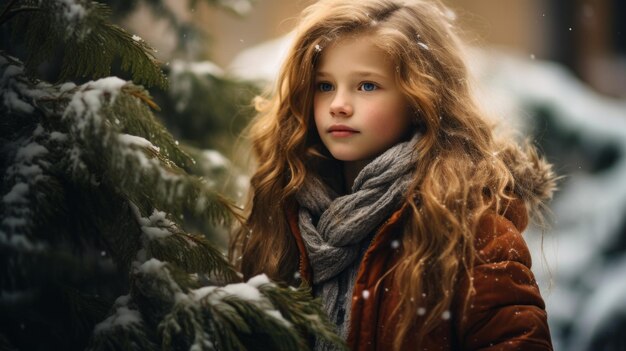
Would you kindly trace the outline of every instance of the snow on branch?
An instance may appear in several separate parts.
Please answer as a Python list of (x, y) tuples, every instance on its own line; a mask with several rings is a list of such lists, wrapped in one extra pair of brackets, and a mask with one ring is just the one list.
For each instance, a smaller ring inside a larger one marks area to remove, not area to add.
[[(32, 249), (39, 245), (30, 242), (28, 225), (33, 225), (33, 203), (26, 201), (36, 196), (41, 200), (53, 190), (50, 185), (58, 186), (57, 181), (46, 181), (47, 190), (43, 194), (36, 189), (36, 184), (50, 174), (91, 187), (101, 185), (114, 189), (146, 211), (157, 208), (168, 208), (174, 217), (182, 218), (183, 213), (190, 213), (213, 223), (228, 222), (232, 215), (231, 205), (212, 190), (208, 181), (189, 175), (182, 167), (194, 163), (150, 111), (151, 101), (146, 91), (114, 76), (76, 86), (70, 83), (55, 85), (30, 80), (19, 60), (0, 53), (0, 109), (3, 113), (8, 130), (3, 130), (4, 137), (13, 140), (3, 151), (3, 158), (11, 161), (3, 171), (1, 207), (3, 218), (0, 224), (0, 238), (4, 244)], [(196, 239), (176, 237), (192, 246), (199, 246)], [(33, 118), (35, 110), (40, 122)], [(13, 124), (21, 128), (10, 128)]]
[(75, 164), (77, 158), (93, 172), (104, 167), (107, 171), (108, 176), (106, 180), (139, 205), (149, 200), (161, 208), (171, 208), (174, 215), (179, 216), (187, 211), (215, 222), (226, 222), (230, 220), (231, 206), (212, 190), (207, 182), (198, 177), (190, 176), (182, 167), (193, 163), (192, 159), (182, 151), (173, 138), (154, 116), (144, 102), (151, 101), (144, 89), (115, 77), (110, 77), (86, 83), (76, 88), (63, 114), (63, 120), (69, 124), (71, 137), (80, 148), (73, 148), (69, 156)]
[(142, 247), (137, 258), (138, 262), (143, 262), (154, 259), (175, 264), (186, 272), (199, 274), (209, 279), (220, 278), (221, 281), (232, 281), (237, 279), (237, 272), (227, 261), (221, 251), (217, 248), (202, 235), (196, 235), (185, 232), (180, 226), (169, 218), (167, 213), (154, 209), (151, 215), (147, 217), (142, 216), (139, 208), (131, 202), (130, 206), (142, 231)]
[(132, 304), (130, 295), (119, 296), (111, 309), (115, 312), (103, 321), (95, 325), (93, 337), (87, 350), (154, 350), (158, 348), (152, 341), (146, 328), (146, 324), (138, 310)]
[[(319, 317), (319, 302), (311, 302), (310, 294), (305, 294), (306, 290), (281, 287), (273, 283), (264, 275), (254, 277), (247, 282), (226, 285), (221, 287), (209, 286), (187, 290), (183, 289), (177, 280), (180, 276), (172, 266), (155, 260), (150, 260), (141, 265), (136, 271), (135, 279), (134, 298), (151, 301), (141, 313), (153, 320), (160, 321), (157, 326), (161, 333), (163, 347), (168, 348), (176, 344), (185, 348), (201, 350), (208, 349), (250, 349), (250, 342), (264, 345), (270, 349), (291, 350), (308, 348), (300, 334), (302, 330), (315, 331), (319, 335), (339, 344), (343, 343), (332, 333), (330, 325)], [(148, 291), (160, 291), (162, 295), (143, 295)], [(291, 303), (285, 304), (277, 303), (277, 296)], [(147, 306), (163, 306), (159, 310)], [(268, 333), (257, 334), (258, 330), (264, 330)]]

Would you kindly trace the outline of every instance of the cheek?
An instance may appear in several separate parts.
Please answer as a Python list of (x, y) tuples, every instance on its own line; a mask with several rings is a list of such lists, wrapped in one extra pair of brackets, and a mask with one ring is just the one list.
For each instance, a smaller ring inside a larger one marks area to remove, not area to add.
[(320, 119), (322, 108), (320, 99), (316, 96), (313, 100), (313, 112), (314, 120), (317, 126), (317, 124), (319, 119)]
[(377, 130), (383, 135), (391, 137), (399, 133), (404, 133), (410, 126), (410, 121), (405, 102), (400, 100), (395, 100), (390, 103), (378, 104), (375, 106), (371, 106), (370, 111), (370, 125)]
[(319, 108), (315, 105), (314, 104), (313, 119), (314, 125), (320, 136), (324, 133), (322, 133), (323, 125), (323, 114)]

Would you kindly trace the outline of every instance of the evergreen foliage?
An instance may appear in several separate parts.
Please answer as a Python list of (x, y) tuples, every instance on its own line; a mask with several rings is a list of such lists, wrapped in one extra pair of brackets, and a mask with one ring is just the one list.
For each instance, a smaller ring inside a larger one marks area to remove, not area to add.
[(113, 60), (120, 57), (122, 70), (131, 72), (133, 81), (150, 86), (166, 87), (166, 79), (155, 60), (151, 50), (142, 39), (132, 36), (124, 30), (108, 21), (110, 11), (104, 4), (85, 0), (61, 1), (22, 0), (12, 0), (7, 3), (0, 14), (0, 26), (10, 19), (13, 32), (12, 40), (25, 44), (27, 55), (24, 61), (28, 74), (33, 77), (38, 66), (56, 53), (62, 47), (61, 69), (57, 79), (61, 82), (82, 77), (99, 78), (109, 76)]
[[(296, 288), (274, 284), (261, 275), (244, 284), (210, 236), (190, 229), (189, 221), (227, 226), (238, 218), (234, 205), (216, 190), (233, 166), (215, 152), (181, 145), (153, 114), (160, 109), (146, 89), (132, 82), (107, 76), (113, 57), (121, 57), (137, 82), (163, 86), (163, 76), (144, 42), (133, 39), (122, 29), (107, 22), (108, 9), (101, 4), (79, 0), (7, 1), (0, 11), (0, 30), (25, 33), (0, 46), (0, 316), (0, 349), (42, 349), (141, 350), (170, 349), (219, 350), (242, 349), (307, 349), (312, 334), (341, 344), (306, 287)], [(66, 62), (58, 78), (62, 80), (83, 76), (96, 80), (52, 84), (37, 78), (37, 66), (54, 56), (53, 50), (61, 48)], [(111, 53), (96, 58), (92, 45), (101, 45)], [(23, 53), (24, 63), (8, 50), (17, 48)], [(222, 109), (223, 113), (231, 113), (234, 109)]]
[(250, 82), (240, 81), (229, 77), (218, 67), (209, 61), (195, 62), (188, 62), (181, 60), (174, 60), (168, 65), (170, 86), (167, 93), (156, 92), (155, 97), (163, 107), (162, 114), (164, 122), (173, 133), (201, 148), (211, 148), (221, 150), (228, 150), (232, 145), (233, 140), (240, 134), (254, 112), (251, 102), (254, 96), (259, 94), (259, 88)]

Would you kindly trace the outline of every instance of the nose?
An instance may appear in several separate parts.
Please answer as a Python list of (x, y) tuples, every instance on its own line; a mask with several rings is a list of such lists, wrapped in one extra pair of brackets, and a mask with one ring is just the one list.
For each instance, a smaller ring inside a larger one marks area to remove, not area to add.
[(353, 106), (348, 93), (344, 92), (338, 90), (334, 96), (331, 102), (330, 107), (330, 112), (331, 116), (336, 117), (350, 117), (353, 113)]

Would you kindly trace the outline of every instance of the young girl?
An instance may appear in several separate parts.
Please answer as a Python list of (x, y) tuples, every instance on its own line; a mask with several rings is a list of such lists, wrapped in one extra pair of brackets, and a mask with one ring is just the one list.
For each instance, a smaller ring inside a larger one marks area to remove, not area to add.
[[(251, 180), (251, 203), (247, 226), (234, 240), (231, 254), (237, 258), (245, 278), (261, 273), (290, 284), (308, 283), (351, 350), (548, 350), (552, 348), (544, 304), (530, 268), (531, 258), (521, 234), (528, 222), (527, 207), (531, 213), (551, 196), (555, 180), (550, 168), (531, 147), (519, 148), (512, 140), (495, 140), (493, 126), (487, 123), (472, 98), (459, 42), (445, 8), (437, 2), (422, 0), (321, 0), (305, 10), (292, 47), (282, 68), (274, 96), (258, 103), (259, 114), (249, 129), (259, 166)], [(327, 349), (331, 346), (318, 341), (314, 349)]]

